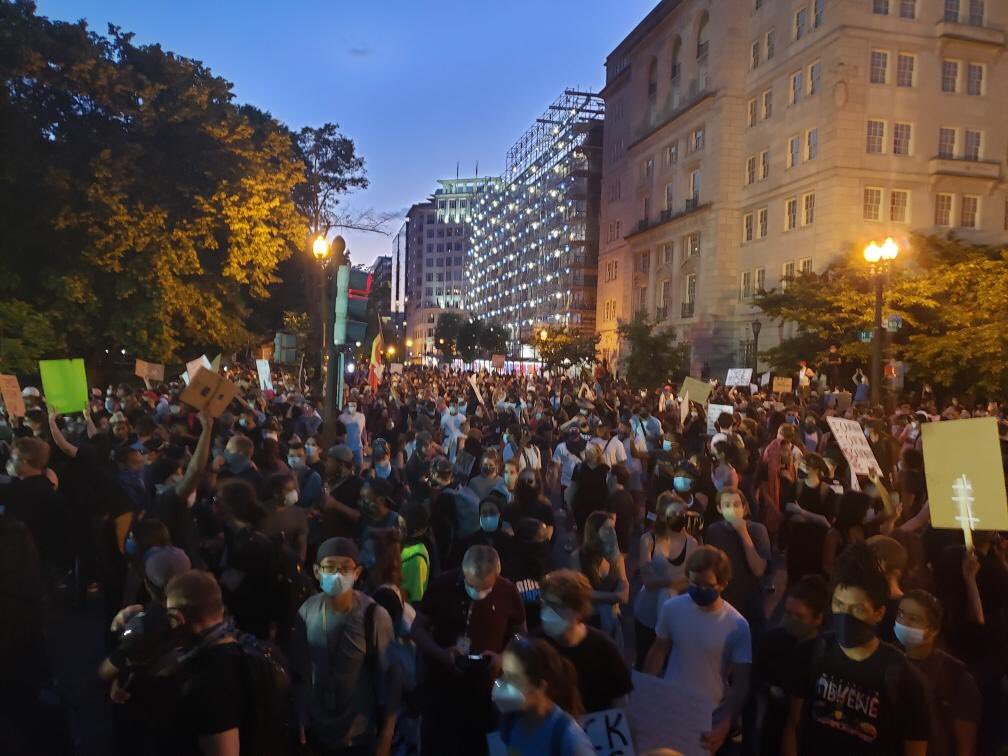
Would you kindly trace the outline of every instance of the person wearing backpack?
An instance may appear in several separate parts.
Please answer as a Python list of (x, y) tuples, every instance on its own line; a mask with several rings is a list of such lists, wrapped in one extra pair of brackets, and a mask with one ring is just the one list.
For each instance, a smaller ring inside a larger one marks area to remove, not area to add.
[(362, 572), (362, 560), (356, 545), (349, 539), (336, 537), (323, 542), (318, 549), (314, 570), (323, 592), (306, 600), (299, 610), (293, 658), (300, 742), (309, 746), (317, 754), (346, 756), (387, 755), (391, 746), (399, 704), (398, 695), (388, 676), (390, 668), (388, 650), (394, 634), (389, 612), (364, 593), (353, 589)]
[(592, 756), (596, 749), (574, 717), (584, 712), (577, 684), (577, 674), (572, 663), (561, 655), (545, 640), (516, 636), (509, 643), (502, 656), (502, 674), (494, 683), (491, 696), (495, 705), (502, 713), (498, 733), (509, 754), (517, 756)]
[(223, 756), (280, 756), (288, 745), (287, 732), (282, 728), (285, 722), (284, 671), (251, 637), (236, 632), (231, 623), (225, 621), (221, 589), (210, 573), (192, 570), (173, 577), (165, 589), (168, 620), (184, 651), (179, 658), (177, 696), (175, 708), (176, 725), (171, 731), (175, 741), (166, 752), (178, 755)]

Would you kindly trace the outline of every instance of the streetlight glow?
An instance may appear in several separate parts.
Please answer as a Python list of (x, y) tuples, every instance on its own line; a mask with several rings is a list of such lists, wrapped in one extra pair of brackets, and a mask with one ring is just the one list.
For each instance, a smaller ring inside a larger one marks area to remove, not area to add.
[(881, 254), (881, 259), (889, 261), (894, 260), (897, 256), (899, 252), (899, 247), (892, 237), (887, 237), (880, 248)]
[(329, 253), (329, 244), (325, 237), (321, 234), (318, 235), (313, 242), (312, 249), (313, 255), (320, 261), (325, 259)]
[(406, 348), (411, 348), (413, 347), (413, 343), (412, 339), (407, 339), (405, 343)]
[(863, 253), (866, 261), (872, 264), (879, 262), (882, 257), (882, 249), (877, 243), (873, 241), (865, 248)]
[(544, 328), (539, 331), (539, 336), (540, 340), (545, 341), (548, 339), (548, 331)]
[(387, 354), (390, 356), (394, 356), (396, 352), (396, 350), (394, 346), (389, 346), (387, 350)]

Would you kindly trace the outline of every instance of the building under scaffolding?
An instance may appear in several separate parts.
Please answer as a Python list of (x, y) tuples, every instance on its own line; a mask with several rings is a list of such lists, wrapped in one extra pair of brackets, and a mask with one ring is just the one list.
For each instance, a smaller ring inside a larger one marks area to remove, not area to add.
[(474, 316), (496, 321), (510, 329), (512, 354), (519, 354), (521, 345), (531, 343), (534, 332), (543, 326), (566, 327), (585, 333), (594, 333), (598, 258), (604, 104), (597, 94), (566, 90), (508, 151), (505, 172), (490, 191), (477, 198), (473, 214), (471, 250), (466, 267), (466, 308)]

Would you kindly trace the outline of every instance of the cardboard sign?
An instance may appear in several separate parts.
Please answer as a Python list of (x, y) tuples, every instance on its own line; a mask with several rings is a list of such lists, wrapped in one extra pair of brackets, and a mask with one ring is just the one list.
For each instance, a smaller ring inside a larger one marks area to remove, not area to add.
[(631, 735), (629, 719), (624, 711), (620, 709), (610, 709), (584, 715), (578, 720), (588, 737), (596, 753), (602, 756), (634, 756), (635, 752)]
[(135, 375), (140, 378), (150, 381), (164, 381), (165, 369), (164, 364), (150, 363), (140, 359), (136, 359), (135, 366)]
[(256, 359), (256, 367), (258, 376), (259, 386), (261, 390), (274, 390), (272, 381), (269, 361), (264, 359)]
[(725, 385), (729, 387), (736, 386), (746, 386), (750, 384), (753, 372), (751, 368), (737, 368), (733, 369), (729, 369), (727, 375)]
[(843, 455), (849, 464), (852, 472), (857, 475), (868, 475), (870, 470), (875, 469), (881, 473), (881, 469), (869, 445), (868, 441), (860, 424), (853, 420), (831, 416), (826, 418), (830, 429)]
[(967, 525), (970, 530), (1008, 530), (1008, 506), (996, 418), (986, 417), (921, 424), (925, 469), (932, 525), (937, 528), (960, 529)]
[(687, 390), (683, 395), (680, 404), (680, 424), (684, 428), (689, 415), (690, 403), (689, 393)]
[(673, 681), (632, 671), (633, 690), (630, 695), (627, 712), (635, 738), (636, 749), (640, 753), (653, 749), (674, 748), (686, 756), (710, 756), (701, 744), (701, 736), (712, 729), (712, 715), (716, 704), (707, 699), (700, 690), (683, 686)]
[(8, 416), (12, 418), (25, 416), (26, 412), (25, 404), (21, 394), (21, 389), (17, 377), (13, 375), (0, 375), (0, 395), (6, 408)]
[(684, 394), (688, 394), (692, 401), (702, 405), (706, 403), (713, 390), (713, 386), (707, 382), (690, 377), (686, 377), (680, 387), (680, 392)]
[(60, 414), (70, 414), (83, 411), (89, 400), (84, 360), (78, 359), (44, 360), (39, 362), (40, 371), (46, 403)]
[(504, 368), (505, 360), (505, 356), (498, 354), (493, 354), (491, 360), (491, 364), (495, 369), (500, 370)]
[(214, 372), (220, 372), (221, 362), (222, 358), (222, 354), (218, 353), (212, 361), (210, 369)]
[(403, 363), (391, 363), (390, 368), (391, 374), (395, 375), (396, 374), (403, 374)]
[(181, 400), (198, 410), (207, 409), (212, 417), (216, 418), (220, 416), (239, 392), (237, 386), (225, 377), (217, 374), (204, 367), (200, 367), (195, 374), (191, 375), (190, 382), (180, 396)]
[(772, 372), (768, 371), (761, 375), (760, 380), (760, 386), (769, 386), (771, 381), (771, 373)]
[(793, 389), (793, 377), (775, 376), (772, 380), (772, 393), (784, 394), (791, 393)]
[(718, 418), (723, 411), (729, 414), (734, 414), (734, 407), (731, 405), (726, 405), (710, 404), (707, 409), (707, 432), (708, 436), (713, 436), (717, 431), (715, 426)]
[(212, 371), (212, 366), (210, 361), (205, 354), (198, 358), (186, 363), (186, 372), (189, 376), (191, 381), (198, 371), (201, 366), (209, 371)]

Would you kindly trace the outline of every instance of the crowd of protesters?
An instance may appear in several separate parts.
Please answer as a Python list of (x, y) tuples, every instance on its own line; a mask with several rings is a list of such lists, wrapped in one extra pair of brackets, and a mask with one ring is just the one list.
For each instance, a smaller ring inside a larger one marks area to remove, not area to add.
[[(84, 413), (61, 417), (35, 387), (25, 388), (26, 417), (3, 417), (0, 490), (0, 690), (0, 753), (74, 753), (75, 743), (47, 650), (47, 619), (60, 595), (102, 603), (108, 646), (95, 677), (110, 698), (116, 754), (406, 754), (476, 756), (486, 752), (489, 733), (512, 754), (595, 754), (579, 719), (583, 714), (633, 706), (633, 673), (656, 675), (697, 692), (715, 707), (698, 748), (722, 754), (1001, 754), (1008, 744), (1008, 568), (1002, 535), (978, 530), (968, 551), (961, 531), (931, 528), (921, 429), (924, 424), (985, 415), (999, 417), (1002, 440), (1008, 438), (1002, 404), (936, 404), (932, 392), (898, 397), (890, 408), (870, 407), (863, 379), (847, 394), (803, 364), (791, 395), (716, 386), (708, 403), (688, 402), (671, 386), (640, 392), (603, 369), (582, 377), (502, 374), (416, 367), (350, 388), (333, 419), (324, 423), (322, 403), (277, 375), (273, 390), (261, 390), (252, 372), (231, 368), (239, 397), (216, 419), (183, 403), (181, 384), (96, 388)], [(865, 478), (852, 475), (826, 420), (833, 414), (860, 422), (880, 469)], [(708, 405), (732, 407), (708, 421)]]

